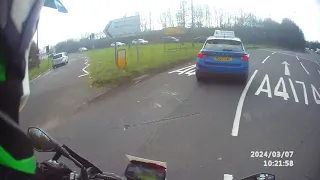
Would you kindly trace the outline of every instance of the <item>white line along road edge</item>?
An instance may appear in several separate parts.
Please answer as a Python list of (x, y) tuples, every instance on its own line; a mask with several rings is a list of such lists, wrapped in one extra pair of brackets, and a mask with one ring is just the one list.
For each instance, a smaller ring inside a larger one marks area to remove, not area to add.
[(86, 74), (79, 75), (78, 77), (88, 76), (86, 75), (90, 74), (86, 71), (86, 67), (87, 68), (91, 65), (89, 64), (88, 63), (88, 59), (85, 60), (87, 61), (83, 64), (87, 65), (81, 70)]
[(252, 74), (243, 91), (241, 95), (238, 103), (234, 120), (232, 131), (231, 135), (234, 136), (238, 136), (239, 127), (241, 115), (242, 113), (242, 109), (246, 95), (251, 84), (254, 78), (258, 71), (259, 70), (255, 70), (253, 74)]

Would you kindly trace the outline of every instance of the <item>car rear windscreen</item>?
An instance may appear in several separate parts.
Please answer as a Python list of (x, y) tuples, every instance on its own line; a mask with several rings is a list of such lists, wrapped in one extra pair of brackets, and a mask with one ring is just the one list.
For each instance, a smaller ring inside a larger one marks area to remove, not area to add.
[(241, 42), (239, 41), (224, 39), (214, 39), (210, 40), (207, 40), (205, 45), (204, 48), (205, 49), (209, 50), (224, 51), (244, 51), (243, 47)]
[(58, 54), (54, 56), (53, 59), (57, 59), (62, 57), (62, 54)]

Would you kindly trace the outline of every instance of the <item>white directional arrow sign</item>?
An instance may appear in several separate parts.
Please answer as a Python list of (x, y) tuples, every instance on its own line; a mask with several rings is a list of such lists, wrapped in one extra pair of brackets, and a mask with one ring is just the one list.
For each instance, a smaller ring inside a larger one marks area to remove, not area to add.
[(290, 76), (290, 74), (289, 67), (287, 66), (291, 65), (285, 61), (281, 63), (285, 65), (285, 75)]
[(104, 32), (108, 39), (109, 38), (119, 38), (124, 37), (135, 36), (139, 34), (140, 32), (140, 16), (130, 16), (132, 17), (127, 17), (110, 21), (107, 25), (104, 30)]

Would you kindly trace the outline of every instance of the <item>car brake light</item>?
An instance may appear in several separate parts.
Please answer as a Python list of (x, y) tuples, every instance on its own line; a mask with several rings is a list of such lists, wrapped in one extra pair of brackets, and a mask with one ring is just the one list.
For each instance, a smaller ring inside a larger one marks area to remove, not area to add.
[(247, 61), (249, 58), (249, 56), (248, 55), (244, 55), (243, 58), (243, 60)]
[(198, 58), (203, 58), (203, 56), (202, 52), (199, 52), (198, 54)]

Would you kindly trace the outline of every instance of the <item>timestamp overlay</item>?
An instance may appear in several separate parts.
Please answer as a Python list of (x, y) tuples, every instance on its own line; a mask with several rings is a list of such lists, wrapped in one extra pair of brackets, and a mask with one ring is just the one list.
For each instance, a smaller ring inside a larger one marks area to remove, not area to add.
[(294, 166), (294, 162), (293, 158), (294, 154), (294, 151), (286, 150), (273, 150), (269, 151), (250, 151), (250, 158), (262, 159), (261, 160), (261, 165), (265, 167), (292, 167)]

